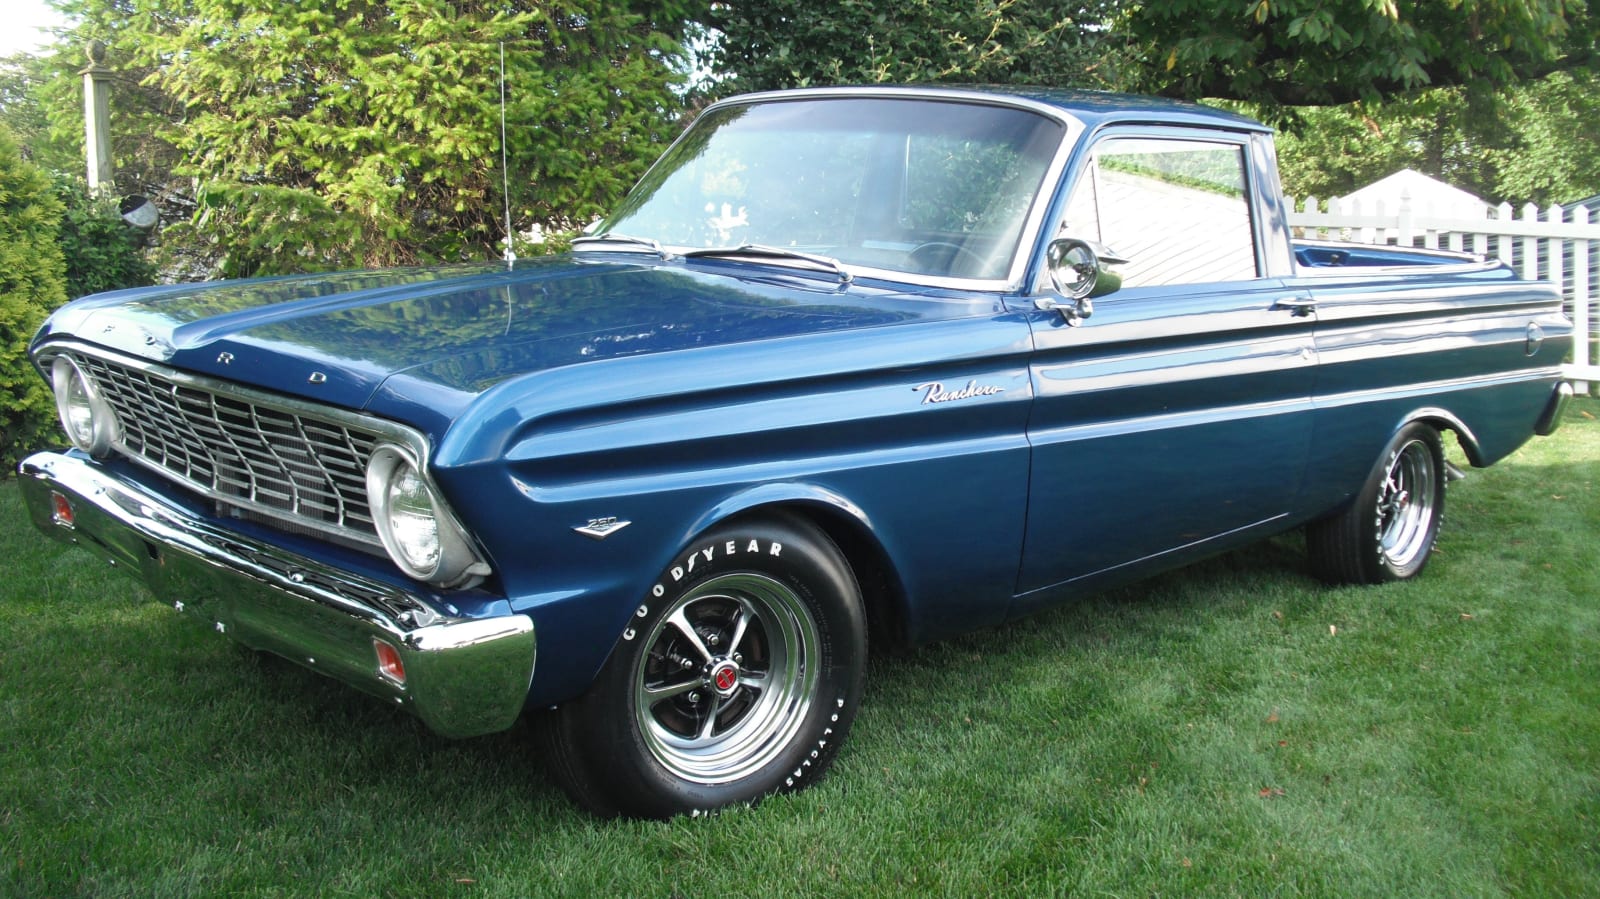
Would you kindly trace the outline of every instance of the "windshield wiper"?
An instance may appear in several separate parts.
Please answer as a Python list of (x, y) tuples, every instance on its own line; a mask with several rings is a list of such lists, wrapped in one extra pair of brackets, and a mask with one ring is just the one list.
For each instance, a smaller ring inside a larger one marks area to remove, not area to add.
[(736, 247), (707, 248), (685, 251), (682, 255), (686, 258), (723, 257), (753, 257), (791, 259), (806, 262), (816, 269), (833, 273), (837, 276), (841, 284), (850, 283), (854, 278), (837, 258), (757, 244), (746, 244)]
[(664, 260), (671, 259), (671, 254), (666, 251), (657, 240), (616, 233), (608, 231), (595, 235), (575, 237), (572, 241), (572, 245), (575, 249), (580, 245), (605, 243), (620, 244), (626, 247), (638, 247), (648, 250)]

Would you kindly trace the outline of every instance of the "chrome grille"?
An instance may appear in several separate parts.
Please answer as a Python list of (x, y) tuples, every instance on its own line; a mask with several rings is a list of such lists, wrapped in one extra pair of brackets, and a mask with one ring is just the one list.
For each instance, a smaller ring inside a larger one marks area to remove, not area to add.
[(255, 394), (141, 363), (136, 366), (73, 351), (55, 353), (70, 356), (91, 379), (117, 415), (120, 431), (117, 447), (125, 455), (205, 494), (226, 510), (293, 530), (333, 536), (372, 546), (380, 545), (366, 497), (365, 468), (381, 434), (340, 419), (354, 417), (331, 410), (322, 415), (314, 406)]

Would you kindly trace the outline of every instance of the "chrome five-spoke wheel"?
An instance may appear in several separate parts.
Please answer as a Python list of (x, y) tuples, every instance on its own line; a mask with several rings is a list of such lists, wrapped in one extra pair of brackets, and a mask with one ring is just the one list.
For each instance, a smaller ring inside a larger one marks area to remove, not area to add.
[(1376, 522), (1378, 550), (1392, 568), (1402, 570), (1410, 567), (1429, 551), (1432, 544), (1435, 518), (1435, 485), (1439, 479), (1433, 451), (1421, 438), (1410, 440), (1394, 454), (1380, 488), (1376, 504)]
[(690, 543), (645, 591), (642, 603), (631, 610), (612, 654), (587, 694), (558, 708), (550, 724), (552, 772), (575, 799), (595, 812), (659, 818), (754, 802), (771, 793), (803, 788), (825, 772), (845, 739), (864, 690), (866, 623), (859, 586), (843, 553), (825, 532), (798, 516), (776, 511), (719, 525)]
[(1414, 422), (1403, 427), (1388, 444), (1353, 502), (1341, 511), (1307, 526), (1307, 546), (1314, 573), (1329, 583), (1378, 583), (1408, 579), (1421, 571), (1431, 555), (1443, 513), (1445, 494), (1444, 460), (1440, 433), (1425, 423)]
[(712, 578), (678, 600), (645, 638), (646, 656), (635, 683), (634, 706), (640, 732), (652, 756), (672, 774), (695, 783), (718, 784), (742, 778), (770, 763), (792, 741), (811, 704), (818, 674), (818, 637), (816, 625), (804, 601), (782, 583), (755, 573), (735, 573)]

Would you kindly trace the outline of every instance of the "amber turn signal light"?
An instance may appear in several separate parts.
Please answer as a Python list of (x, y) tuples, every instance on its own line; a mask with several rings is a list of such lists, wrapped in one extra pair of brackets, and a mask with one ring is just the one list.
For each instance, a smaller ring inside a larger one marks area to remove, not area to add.
[(374, 647), (376, 652), (378, 673), (383, 677), (398, 685), (404, 686), (406, 679), (406, 675), (403, 662), (399, 652), (396, 648), (385, 642), (378, 640), (374, 640)]
[(65, 496), (59, 493), (51, 492), (53, 522), (66, 527), (74, 527), (74, 512), (70, 502)]

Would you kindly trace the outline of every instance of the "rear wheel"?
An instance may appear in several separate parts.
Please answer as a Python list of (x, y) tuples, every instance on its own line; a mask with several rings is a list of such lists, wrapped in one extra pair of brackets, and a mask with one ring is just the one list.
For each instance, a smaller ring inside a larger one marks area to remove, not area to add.
[(859, 589), (839, 549), (819, 530), (796, 518), (775, 517), (725, 525), (697, 540), (648, 593), (588, 695), (559, 709), (554, 722), (555, 770), (572, 796), (594, 811), (663, 817), (755, 801), (772, 792), (801, 788), (819, 776), (832, 761), (852, 721), (862, 693), (866, 644)]
[(1402, 429), (1385, 449), (1354, 503), (1339, 513), (1307, 526), (1307, 543), (1313, 570), (1317, 576), (1330, 583), (1380, 583), (1408, 579), (1422, 571), (1431, 555), (1443, 513), (1446, 477), (1440, 433), (1425, 424), (1413, 423)]

